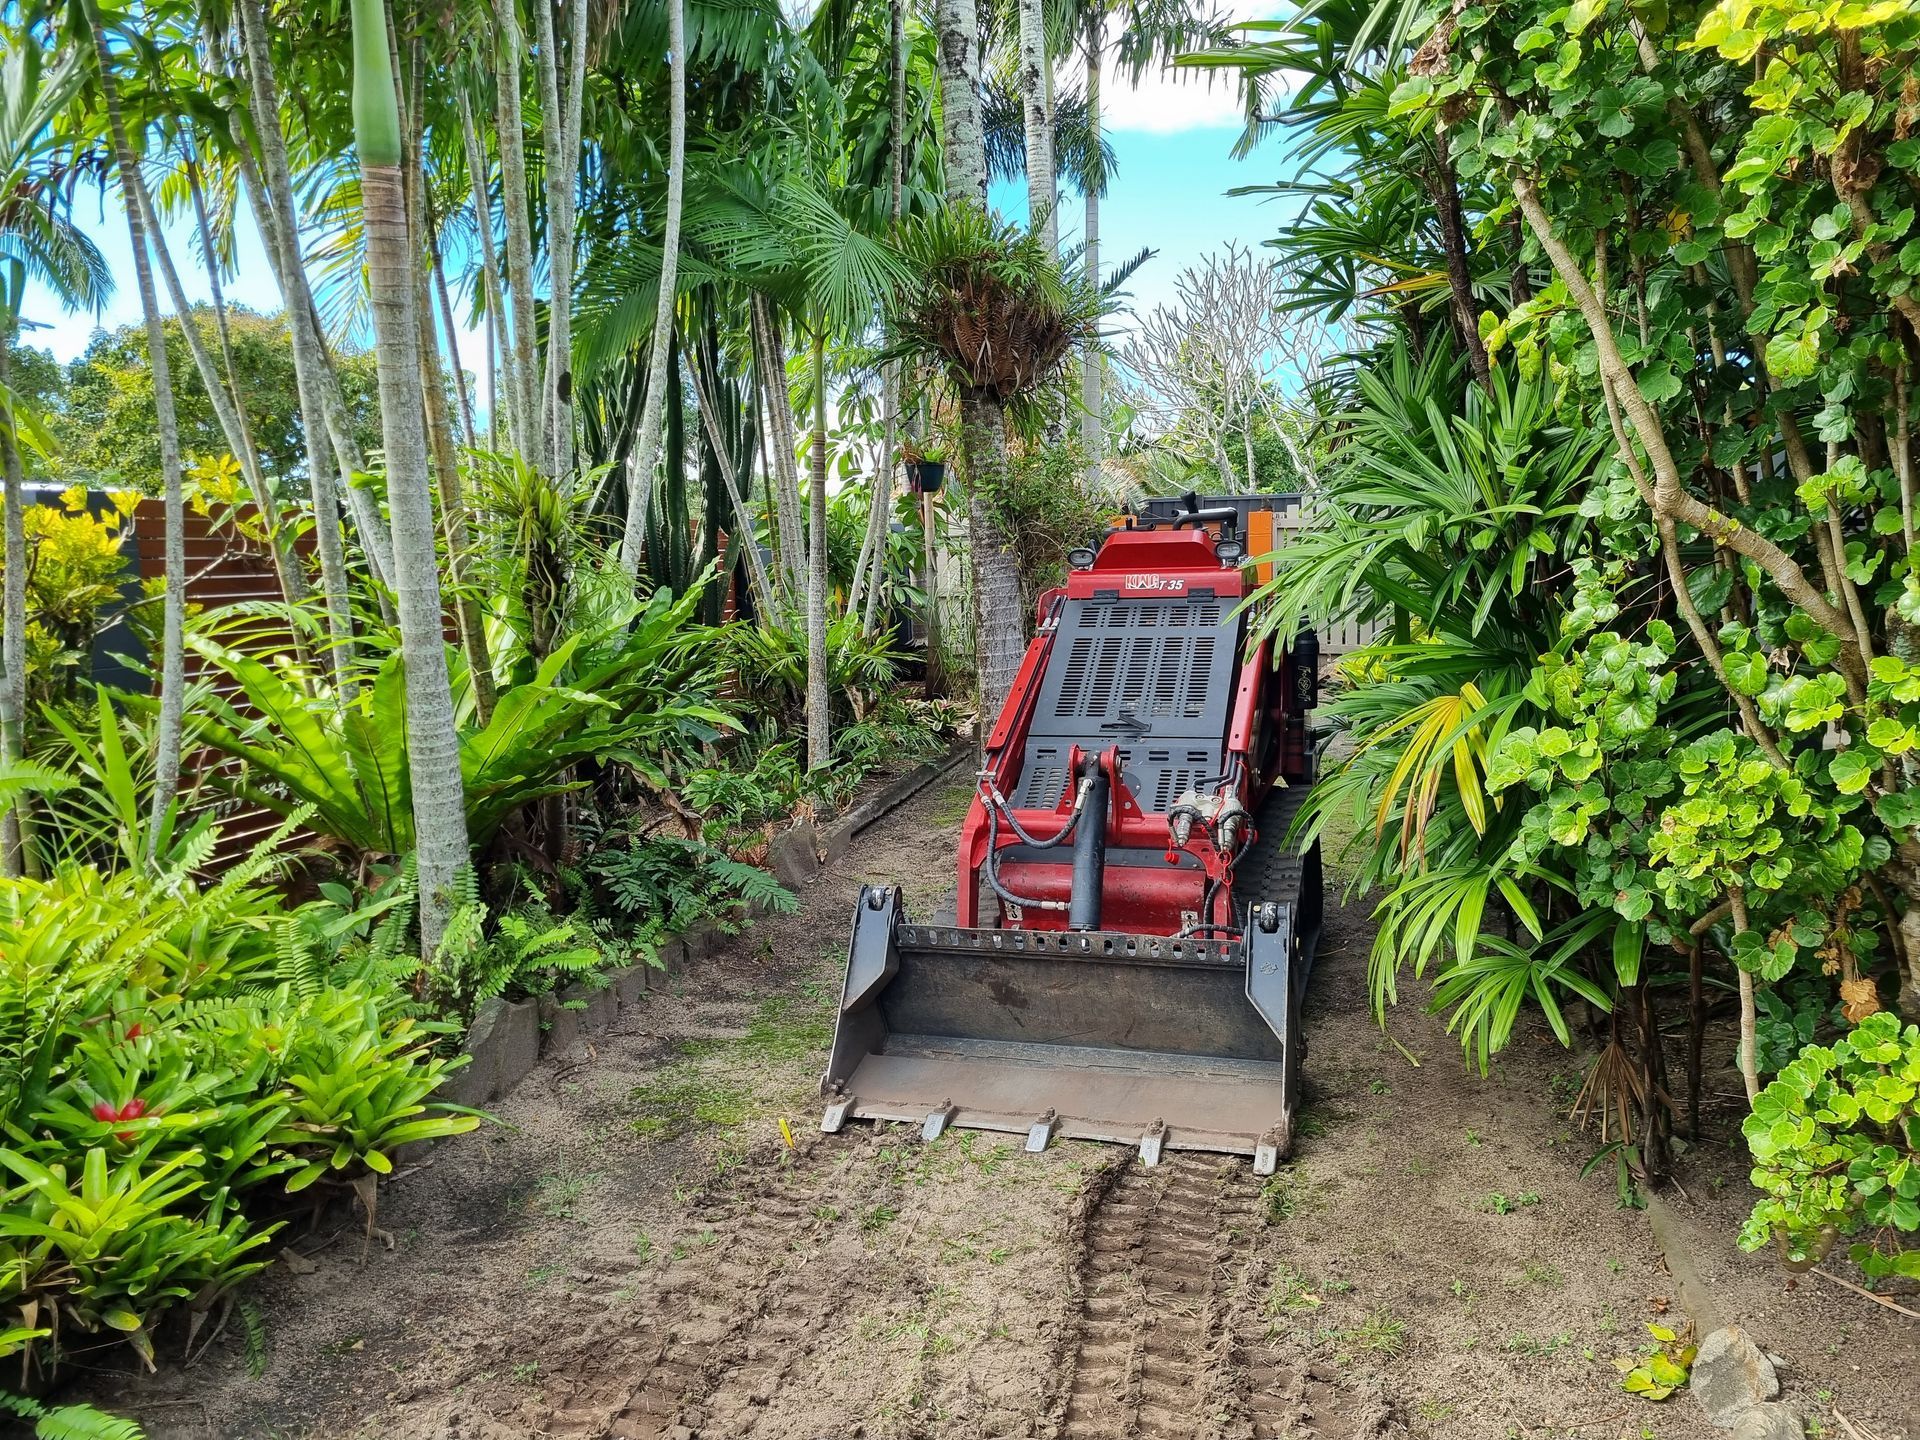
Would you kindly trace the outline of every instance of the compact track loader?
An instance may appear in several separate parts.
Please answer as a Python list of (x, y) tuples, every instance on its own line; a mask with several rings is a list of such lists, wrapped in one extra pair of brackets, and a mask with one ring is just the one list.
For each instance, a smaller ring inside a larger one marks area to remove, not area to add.
[(826, 1132), (857, 1118), (910, 1121), (932, 1140), (950, 1126), (1019, 1133), (1034, 1152), (1057, 1136), (1132, 1144), (1150, 1165), (1168, 1148), (1251, 1154), (1256, 1172), (1269, 1174), (1290, 1148), (1301, 1058), (1299, 1010), (1322, 919), (1318, 846), (1296, 855), (1282, 845), (1315, 768), (1305, 714), (1317, 699), (1318, 639), (1304, 633), (1286, 651), (1248, 642), (1245, 555), (1270, 551), (1276, 512), (1299, 503), (1296, 495), (1207, 499), (1189, 496), (1150, 503), (1109, 531), (1099, 549), (1073, 552), (1068, 582), (1039, 598), (1038, 631), (986, 741), (978, 788), (960, 837), (954, 922), (910, 919), (898, 888), (865, 886), (857, 903), (831, 1059), (823, 1081)]

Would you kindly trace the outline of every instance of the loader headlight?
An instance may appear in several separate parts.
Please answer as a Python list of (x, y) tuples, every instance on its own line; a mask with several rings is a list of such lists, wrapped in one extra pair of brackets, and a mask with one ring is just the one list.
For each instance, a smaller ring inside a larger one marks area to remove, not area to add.
[(1227, 537), (1216, 541), (1213, 548), (1218, 559), (1224, 564), (1238, 564), (1245, 558), (1245, 545), (1236, 538)]
[(1083, 571), (1091, 569), (1095, 562), (1095, 553), (1093, 549), (1085, 547), (1079, 547), (1069, 551), (1066, 557), (1071, 568), (1077, 571)]

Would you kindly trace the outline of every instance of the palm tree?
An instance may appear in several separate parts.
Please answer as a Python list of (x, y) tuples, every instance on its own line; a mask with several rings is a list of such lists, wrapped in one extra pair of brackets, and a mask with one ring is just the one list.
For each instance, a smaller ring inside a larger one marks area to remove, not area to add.
[(947, 197), (950, 203), (986, 205), (987, 161), (981, 113), (981, 81), (980, 28), (975, 0), (936, 0), (936, 41), (939, 66)]
[(454, 903), (456, 877), (469, 861), (459, 742), (446, 659), (422, 398), (415, 274), (417, 255), (408, 224), (400, 124), (390, 54), (385, 0), (353, 0), (354, 81), (353, 104), (376, 346), (389, 508), (393, 520), (395, 589), (406, 683), (406, 734), (415, 822), (422, 958), (433, 958)]
[(684, 25), (684, 0), (667, 0), (669, 23), (670, 116), (670, 152), (659, 286), (647, 375), (647, 387), (637, 443), (627, 478), (628, 512), (618, 558), (630, 578), (638, 573), (654, 470), (659, 454), (660, 434), (666, 390), (670, 382), (668, 361), (674, 325), (677, 273), (684, 202), (686, 131), (686, 63)]
[[(68, 309), (98, 305), (113, 288), (106, 263), (94, 243), (57, 208), (41, 167), (51, 147), (50, 127), (78, 90), (83, 74), (71, 56), (46, 72), (43, 49), (32, 36), (0, 33), (0, 196), (6, 197), (0, 208), (0, 477), (4, 477), (4, 600), (0, 604), (0, 768), (12, 770), (25, 759), (27, 558), (24, 528), (24, 477), (20, 448), (32, 421), (11, 393), (9, 358), (27, 280), (46, 286)], [(24, 815), (18, 808), (0, 808), (0, 872), (14, 878), (31, 860), (25, 841)]]
[(969, 494), (980, 714), (997, 715), (1009, 693), (1024, 651), (1026, 602), (1004, 516), (1013, 474), (1007, 436), (1010, 427), (1030, 433), (1041, 428), (1047, 409), (1040, 400), (1077, 346), (1091, 345), (1107, 302), (1081, 279), (1065, 275), (1041, 239), (997, 220), (976, 204), (957, 202), (908, 230), (903, 244), (915, 275), (897, 295), (895, 322), (902, 353), (940, 365), (957, 394), (960, 416), (960, 461)]
[(184, 715), (185, 521), (182, 464), (163, 320), (155, 289), (146, 232), (148, 224), (137, 160), (129, 138), (104, 25), (96, 0), (82, 0), (98, 69), (98, 78), (106, 104), (138, 288), (145, 317), (163, 483), (165, 573), (159, 711), (154, 746), (154, 779), (146, 861), (154, 864), (165, 818), (175, 802), (179, 783)]
[(1018, 83), (1025, 134), (1025, 165), (1030, 223), (1049, 253), (1058, 254), (1057, 193), (1054, 167), (1052, 65), (1047, 50), (1042, 0), (1018, 0)]

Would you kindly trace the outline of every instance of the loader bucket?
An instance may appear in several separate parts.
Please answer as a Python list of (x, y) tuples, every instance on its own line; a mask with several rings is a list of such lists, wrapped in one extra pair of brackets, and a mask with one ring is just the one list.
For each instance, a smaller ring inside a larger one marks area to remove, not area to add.
[(1299, 1001), (1310, 956), (1296, 944), (1291, 906), (1258, 905), (1240, 938), (1183, 938), (1108, 932), (1028, 931), (908, 924), (894, 887), (865, 887), (857, 905), (831, 1059), (822, 1084), (827, 1103), (822, 1129), (836, 1132), (848, 1119), (905, 1120), (933, 1140), (950, 1126), (1022, 1134), (1035, 1152), (1057, 1136), (1137, 1145), (1148, 1164), (1167, 1148), (1251, 1155), (1256, 1173), (1270, 1173), (1289, 1150), (1299, 1075)]

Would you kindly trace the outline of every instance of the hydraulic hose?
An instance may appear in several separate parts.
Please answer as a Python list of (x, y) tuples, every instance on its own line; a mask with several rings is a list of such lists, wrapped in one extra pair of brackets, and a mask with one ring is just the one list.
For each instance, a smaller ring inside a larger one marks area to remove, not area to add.
[[(1007, 888), (999, 878), (998, 823), (1005, 806), (1005, 799), (984, 774), (981, 781), (981, 790), (987, 812), (989, 844), (984, 868), (990, 887), (1004, 903), (1021, 907), (1064, 911), (1069, 909), (1069, 902), (1023, 896)], [(1016, 835), (1025, 843), (1036, 848), (1047, 849), (1063, 843), (1072, 832), (1083, 814), (1092, 780), (1083, 778), (1067, 822), (1055, 836), (1043, 841), (1031, 839), (1014, 818), (1010, 806), (1004, 809), (1005, 816)]]

